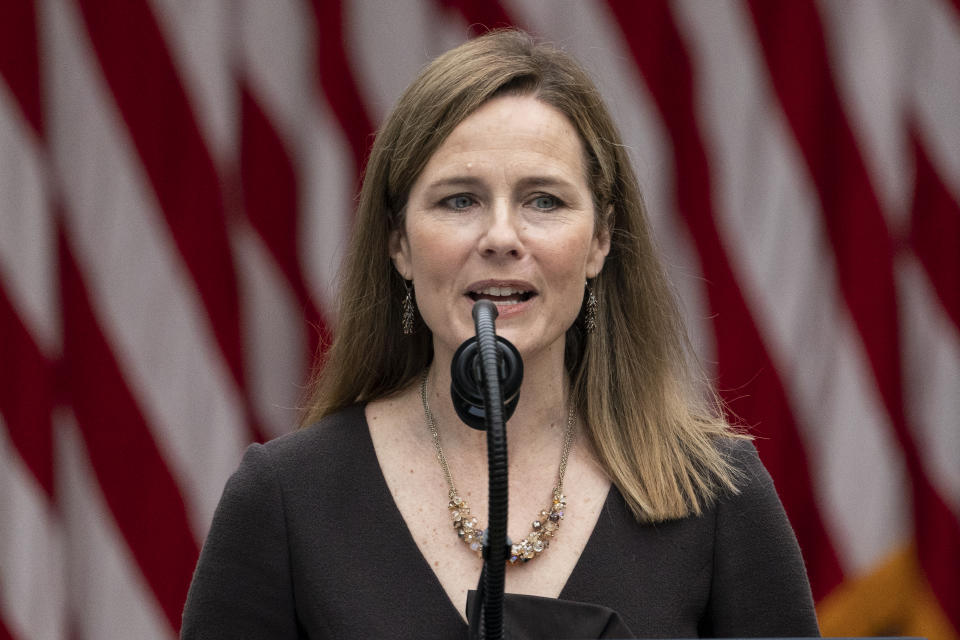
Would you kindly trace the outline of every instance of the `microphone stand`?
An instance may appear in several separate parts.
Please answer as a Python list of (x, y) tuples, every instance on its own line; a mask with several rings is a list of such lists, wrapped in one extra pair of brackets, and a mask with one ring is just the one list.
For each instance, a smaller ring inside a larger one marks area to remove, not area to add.
[(487, 640), (499, 640), (503, 638), (503, 604), (505, 573), (507, 554), (508, 477), (506, 432), (494, 320), (498, 313), (493, 303), (479, 304), (474, 305), (473, 311), (482, 370), (484, 406), (486, 414), (488, 463), (489, 471), (488, 499), (489, 507), (489, 524), (484, 540), (484, 568), (481, 574), (482, 594), (478, 593), (483, 613), (483, 626), (480, 634)]
[(471, 639), (498, 640), (503, 639), (503, 607), (505, 568), (509, 552), (507, 533), (508, 499), (508, 473), (505, 423), (517, 406), (523, 369), (522, 360), (515, 347), (495, 333), (496, 306), (491, 301), (481, 300), (475, 303), (472, 313), (477, 337), (464, 342), (454, 356), (451, 366), (451, 393), (458, 416), (470, 427), (487, 430), (489, 525), (483, 536), (483, 552), (484, 564), (477, 590), (477, 596), (469, 609)]

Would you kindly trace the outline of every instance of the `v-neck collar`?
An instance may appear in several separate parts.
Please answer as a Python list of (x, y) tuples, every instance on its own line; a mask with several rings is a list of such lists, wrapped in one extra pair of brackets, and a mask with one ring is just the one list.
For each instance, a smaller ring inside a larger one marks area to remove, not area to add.
[[(467, 632), (468, 626), (453, 603), (430, 564), (423, 555), (391, 493), (375, 450), (366, 415), (365, 404), (359, 404), (358, 408), (363, 427), (363, 455), (367, 457), (371, 468), (376, 468), (368, 477), (371, 483), (371, 499), (375, 498), (380, 502), (378, 509), (383, 521), (391, 530), (396, 532), (397, 553), (404, 556), (402, 564), (406, 566), (417, 565), (431, 576), (431, 583), (428, 587), (442, 603), (435, 610), (439, 616), (442, 610), (444, 627), (458, 623), (463, 633)], [(601, 531), (604, 516), (612, 507), (616, 492), (612, 482), (609, 487), (600, 513), (578, 559), (559, 594), (558, 599), (568, 599), (568, 592), (583, 591), (583, 586), (579, 583), (588, 563), (596, 561), (594, 550)]]

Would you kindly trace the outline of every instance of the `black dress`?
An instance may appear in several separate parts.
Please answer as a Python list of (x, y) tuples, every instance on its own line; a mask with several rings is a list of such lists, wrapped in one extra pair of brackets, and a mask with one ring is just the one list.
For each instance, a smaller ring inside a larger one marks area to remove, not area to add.
[[(467, 638), (467, 627), (417, 547), (393, 501), (378, 464), (362, 407), (355, 405), (312, 426), (262, 445), (250, 445), (239, 468), (226, 486), (194, 575), (183, 616), (182, 638)], [(740, 494), (723, 498), (704, 515), (655, 524), (637, 524), (617, 489), (612, 487), (586, 546), (559, 598), (604, 606), (616, 611), (635, 637), (690, 637), (819, 636), (808, 580), (796, 541), (768, 474), (750, 443), (731, 440), (729, 453), (745, 474)]]

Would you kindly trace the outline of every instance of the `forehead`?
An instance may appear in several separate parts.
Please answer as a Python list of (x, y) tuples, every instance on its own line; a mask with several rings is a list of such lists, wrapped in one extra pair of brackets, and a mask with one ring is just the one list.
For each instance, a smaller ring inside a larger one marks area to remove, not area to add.
[(555, 108), (531, 96), (503, 96), (491, 100), (480, 107), (458, 125), (437, 149), (428, 161), (421, 176), (435, 178), (444, 174), (496, 168), (564, 174), (568, 179), (585, 183), (585, 154), (579, 134), (565, 115)]

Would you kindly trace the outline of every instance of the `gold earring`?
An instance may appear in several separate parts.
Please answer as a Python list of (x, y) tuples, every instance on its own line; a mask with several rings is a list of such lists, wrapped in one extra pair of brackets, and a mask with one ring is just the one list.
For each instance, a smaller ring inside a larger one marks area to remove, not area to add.
[(404, 280), (406, 291), (405, 297), (402, 303), (402, 311), (401, 316), (402, 330), (404, 335), (410, 335), (414, 334), (414, 304), (412, 298), (412, 291), (410, 285)]

